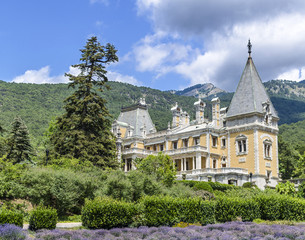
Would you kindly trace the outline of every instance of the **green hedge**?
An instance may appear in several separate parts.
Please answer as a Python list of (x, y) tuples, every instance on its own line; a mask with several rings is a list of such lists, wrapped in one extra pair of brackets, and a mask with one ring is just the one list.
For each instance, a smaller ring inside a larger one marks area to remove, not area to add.
[(251, 199), (229, 198), (223, 197), (221, 197), (217, 199), (216, 204), (216, 209), (215, 213), (216, 219), (218, 222), (222, 222), (233, 221), (239, 218), (241, 218), (243, 222), (244, 221), (252, 221), (257, 218), (260, 218), (260, 210), (259, 205), (255, 200)]
[(280, 220), (281, 218), (281, 206), (280, 201), (281, 203), (282, 196), (264, 195), (259, 195), (259, 196), (255, 198), (255, 200), (259, 205), (261, 215), (261, 219), (266, 220), (274, 221), (275, 220)]
[(195, 223), (206, 224), (215, 222), (214, 211), (215, 213), (215, 206), (214, 202), (210, 201), (205, 201), (199, 198), (186, 199), (178, 198), (174, 198), (167, 196), (162, 197), (156, 196), (150, 196), (142, 199), (141, 204), (143, 205), (142, 212), (145, 222), (147, 226), (171, 226), (179, 222)]
[(213, 189), (208, 182), (206, 182), (198, 181), (198, 182), (194, 184), (193, 189), (196, 191), (200, 190), (204, 190), (212, 193), (213, 191)]
[(82, 225), (88, 228), (92, 229), (96, 229), (103, 228), (108, 229), (116, 227), (125, 227), (131, 224), (135, 215), (137, 214), (137, 209), (135, 204), (116, 200), (109, 198), (97, 198), (93, 200), (86, 200), (85, 204), (82, 210)]
[(0, 225), (3, 224), (15, 224), (17, 226), (23, 227), (23, 215), (21, 213), (15, 212), (11, 210), (3, 209), (4, 210), (0, 210)]
[(35, 231), (41, 229), (54, 229), (56, 228), (57, 218), (57, 213), (56, 209), (50, 207), (46, 207), (40, 206), (30, 212), (32, 213), (30, 215), (29, 225), (29, 229), (33, 231)]
[[(219, 183), (220, 182), (206, 182), (202, 181), (186, 180), (181, 180), (183, 181), (178, 181), (176, 182), (181, 182), (186, 185), (192, 188), (196, 187), (194, 186), (201, 183), (205, 185), (207, 184), (211, 187), (213, 191), (215, 190), (222, 191), (222, 192), (227, 190), (230, 189), (239, 188), (237, 187), (232, 185)], [(207, 189), (202, 189), (205, 190)], [(207, 191), (209, 191), (208, 189)]]

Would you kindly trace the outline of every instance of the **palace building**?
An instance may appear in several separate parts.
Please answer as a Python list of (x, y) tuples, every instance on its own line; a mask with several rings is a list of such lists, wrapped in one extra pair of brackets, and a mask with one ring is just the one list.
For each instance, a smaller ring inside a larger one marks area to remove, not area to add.
[(123, 108), (118, 118), (112, 125), (112, 130), (117, 138), (118, 159), (124, 162), (124, 170), (128, 171), (134, 168), (133, 162), (135, 158), (144, 158), (151, 154), (156, 154), (161, 151), (170, 156), (177, 169), (177, 179), (185, 179), (203, 181), (213, 181), (241, 186), (246, 182), (252, 182), (262, 189), (266, 187), (276, 187), (279, 173), (278, 154), (278, 116), (262, 83), (251, 56), (251, 44), (249, 39), (248, 48), (249, 56), (235, 93), (228, 108), (220, 108), (220, 102), (219, 98), (212, 99), (212, 120), (204, 119), (204, 113), (206, 104), (200, 99), (193, 104), (196, 110), (196, 119), (191, 122), (188, 114), (181, 109), (177, 104), (171, 108), (173, 117), (168, 129), (163, 131), (157, 131), (151, 119), (144, 99), (140, 99), (139, 104)]

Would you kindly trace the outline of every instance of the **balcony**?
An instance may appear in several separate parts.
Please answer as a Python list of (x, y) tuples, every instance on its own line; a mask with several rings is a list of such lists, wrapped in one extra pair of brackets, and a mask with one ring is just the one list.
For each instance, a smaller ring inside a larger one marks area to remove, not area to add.
[(248, 174), (248, 170), (243, 168), (219, 168), (215, 169), (211, 168), (206, 168), (204, 169), (196, 169), (184, 171), (177, 172), (177, 175), (187, 174), (188, 175), (209, 174), (207, 173), (214, 174), (224, 174), (233, 173), (244, 174)]
[(131, 149), (126, 149), (122, 150), (122, 154), (125, 155), (135, 155), (133, 154), (144, 156), (153, 155), (158, 153), (156, 151), (146, 150), (148, 149), (133, 148), (129, 148)]
[(168, 150), (164, 151), (164, 153), (170, 156), (182, 154), (186, 154), (198, 152), (206, 152), (207, 150), (207, 148), (202, 146), (196, 145), (197, 146), (193, 146), (181, 148)]

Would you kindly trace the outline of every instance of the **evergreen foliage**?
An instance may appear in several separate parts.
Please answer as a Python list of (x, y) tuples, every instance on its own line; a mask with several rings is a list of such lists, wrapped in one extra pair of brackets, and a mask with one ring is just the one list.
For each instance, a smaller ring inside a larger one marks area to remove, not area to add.
[(8, 153), (6, 158), (15, 164), (20, 163), (26, 160), (31, 161), (31, 156), (35, 155), (33, 154), (33, 148), (30, 142), (29, 132), (26, 126), (20, 117), (17, 116), (14, 120), (12, 124), (12, 129), (9, 137), (7, 141), (8, 147)]
[(109, 167), (114, 168), (118, 166), (115, 156), (116, 145), (114, 137), (110, 131), (111, 125), (111, 120), (110, 115), (106, 106), (106, 100), (99, 95), (97, 91), (103, 92), (105, 88), (110, 88), (105, 84), (108, 80), (106, 76), (107, 72), (105, 68), (107, 64), (118, 61), (115, 48), (110, 44), (103, 46), (98, 42), (96, 37), (91, 37), (87, 42), (86, 46), (81, 50), (82, 54), (80, 59), (81, 63), (71, 66), (80, 70), (82, 72), (76, 76), (70, 74), (66, 74), (70, 80), (69, 87), (75, 89), (75, 92), (65, 100), (65, 112), (62, 116), (57, 118), (55, 130), (51, 136), (51, 142), (54, 146), (55, 155), (60, 156), (64, 156), (77, 158), (81, 160), (88, 160), (98, 166), (105, 168)]

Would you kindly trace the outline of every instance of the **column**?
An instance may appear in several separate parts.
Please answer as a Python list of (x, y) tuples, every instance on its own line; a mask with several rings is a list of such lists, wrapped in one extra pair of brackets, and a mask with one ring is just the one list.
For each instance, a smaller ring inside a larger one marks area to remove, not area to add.
[(200, 153), (196, 153), (196, 169), (201, 169), (202, 168), (201, 163), (201, 154)]
[(181, 157), (180, 162), (181, 168), (180, 166), (182, 172), (184, 170), (183, 165), (183, 157), (182, 159)]
[(124, 171), (127, 172), (127, 159), (124, 160), (125, 164), (124, 167)]
[(193, 170), (196, 169), (196, 159), (193, 155), (192, 159), (193, 163)]

